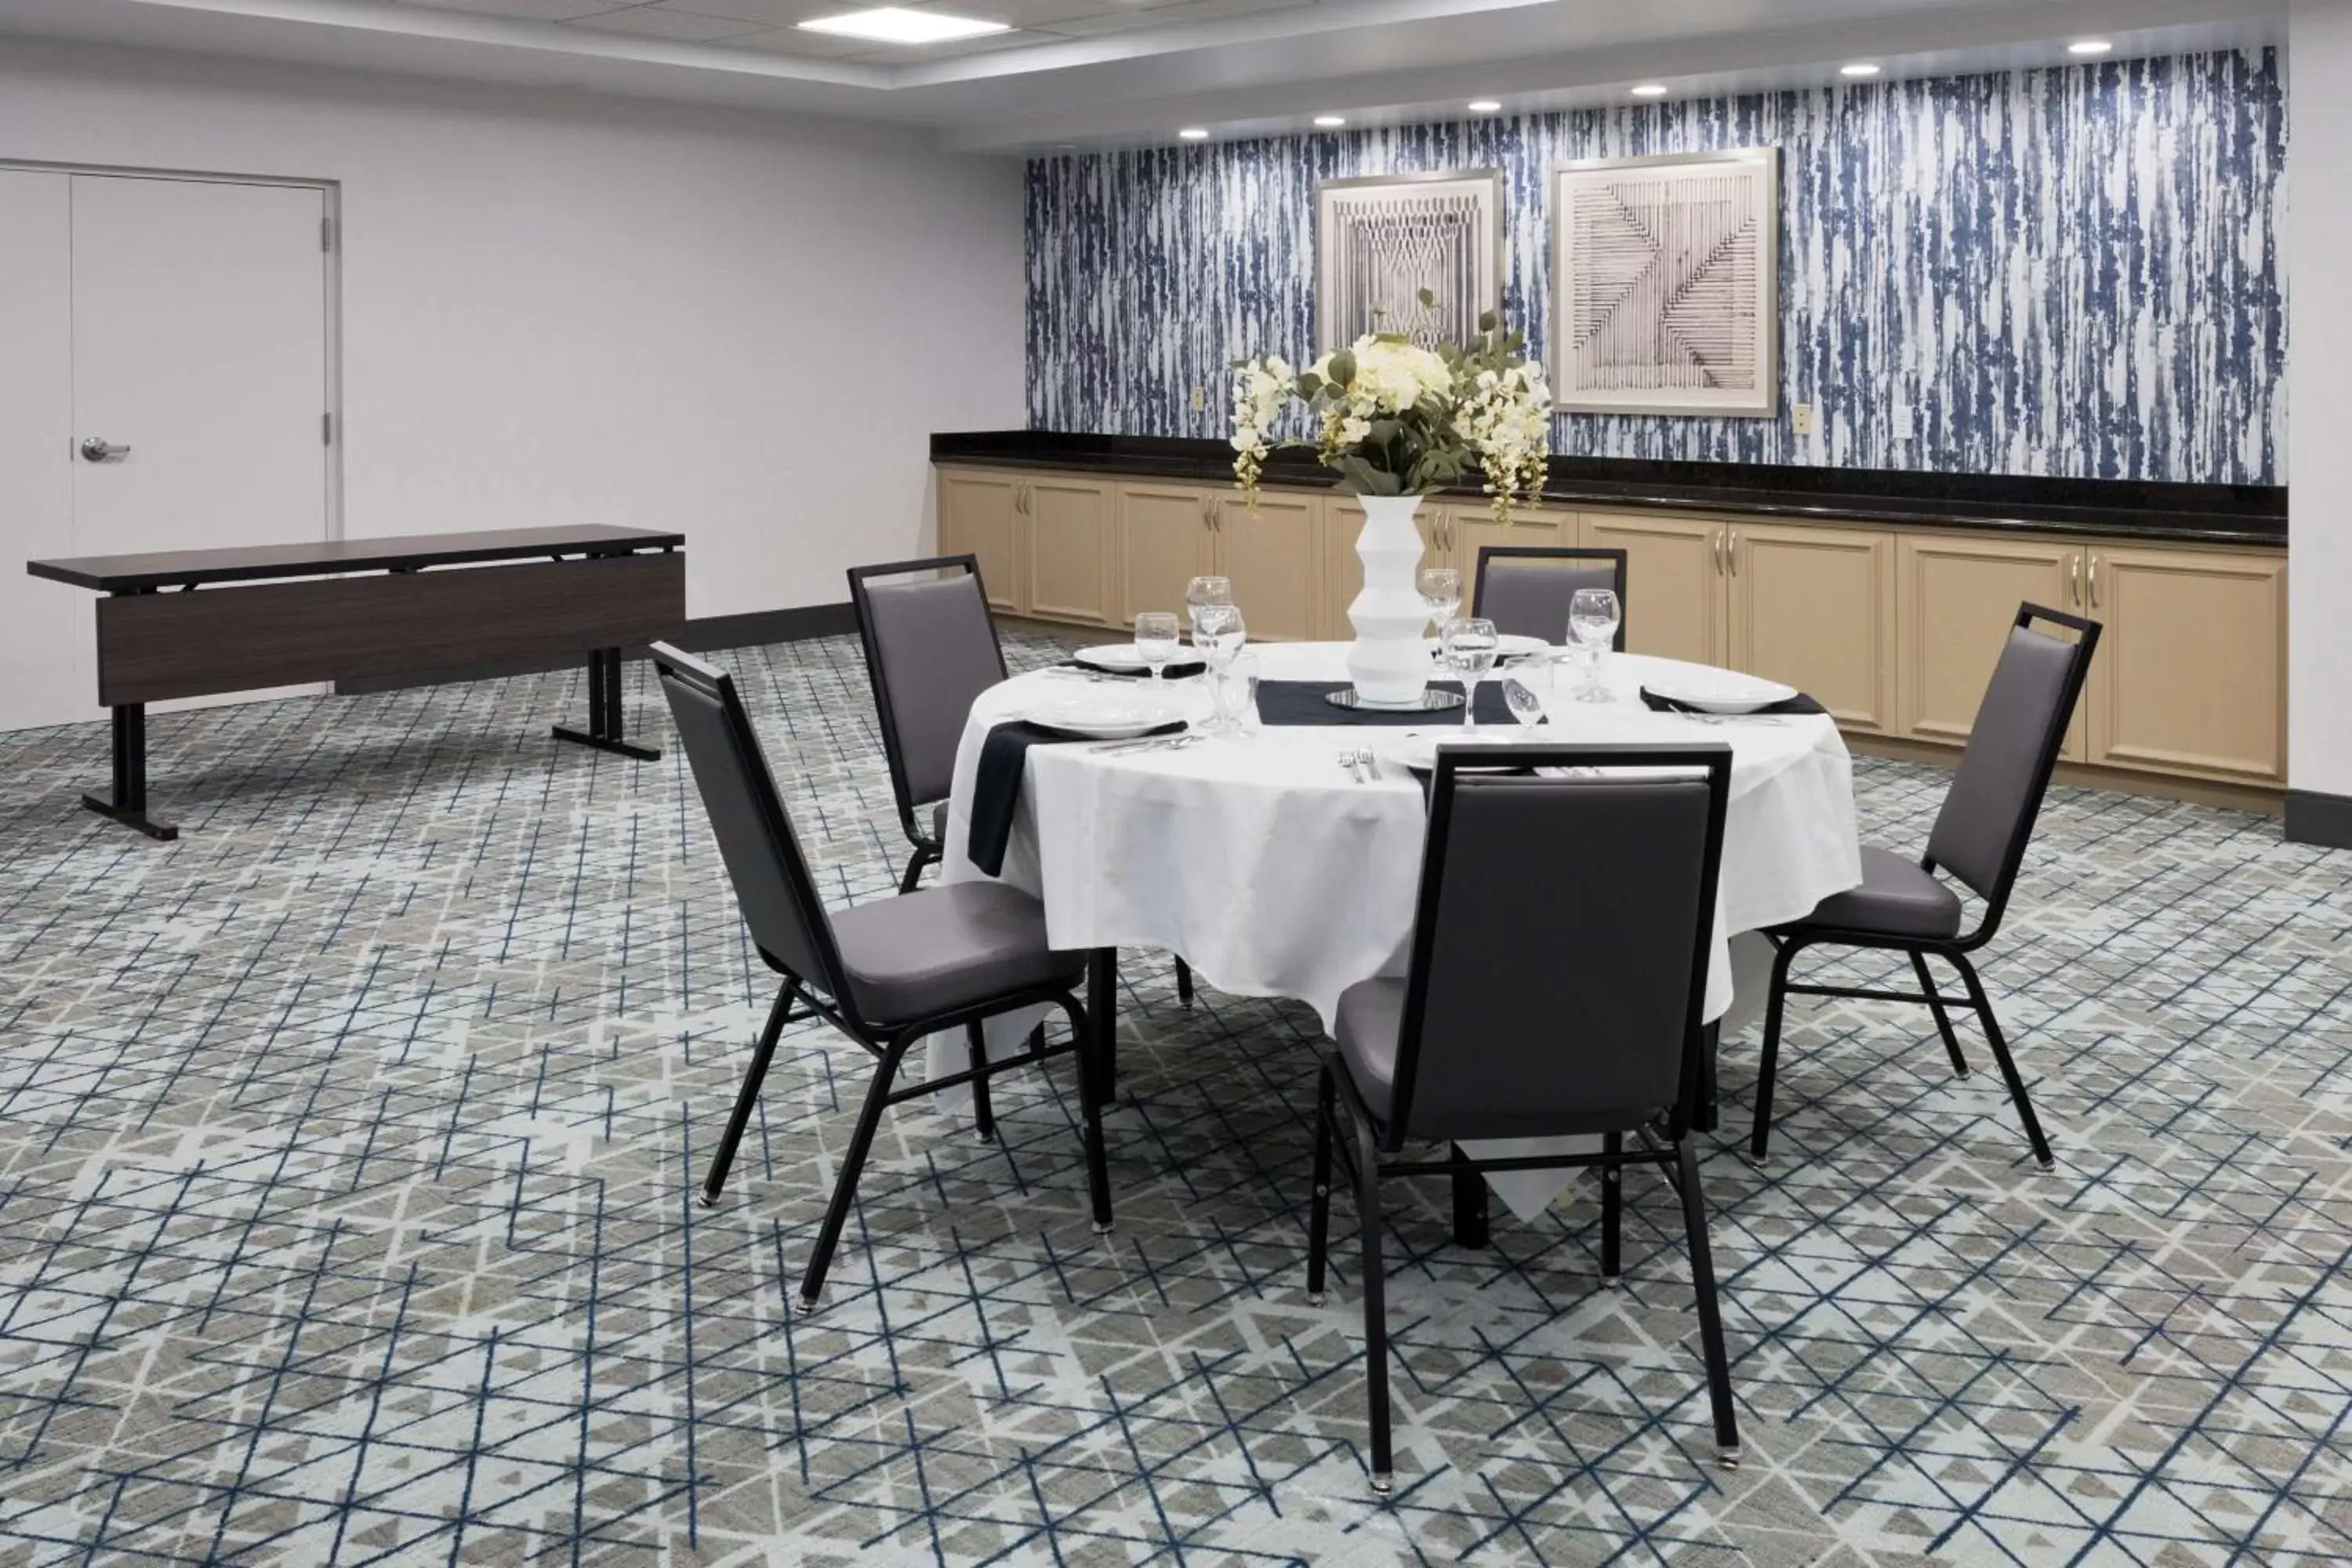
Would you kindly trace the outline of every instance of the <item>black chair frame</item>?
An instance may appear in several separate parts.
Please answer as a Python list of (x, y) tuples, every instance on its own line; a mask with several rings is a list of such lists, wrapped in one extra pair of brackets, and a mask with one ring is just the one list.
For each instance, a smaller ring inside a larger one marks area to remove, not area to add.
[[(2044, 1172), (2054, 1168), (2054, 1158), (1970, 954), (1989, 943), (2000, 928), (2103, 627), (2096, 622), (2028, 603), (2018, 611), (2011, 629), (2029, 628), (2038, 620), (2074, 630), (2079, 637), (2060, 704), (2042, 743), (2028, 804), (2005, 847), (1999, 877), (1975, 929), (1949, 938), (1902, 936), (1878, 931), (1802, 926), (1765, 933), (1776, 949), (1760, 1054), (1750, 1158), (1760, 1163), (1767, 1155), (1785, 1000), (1790, 994), (1922, 1004), (1929, 1008), (1957, 1078), (1971, 1074), (1948, 1009), (1965, 1005), (1976, 1014), (2038, 1163)], [(1791, 984), (1788, 977), (1794, 961), (1808, 949), (1823, 945), (1901, 952), (1908, 956), (1921, 989), (1917, 991)], [(1926, 962), (1928, 955), (1941, 956), (1958, 971), (1967, 992), (1965, 998), (1942, 994)], [(1937, 868), (1932, 858), (1923, 855), (1920, 865), (1932, 874)]]
[(1628, 598), (1628, 552), (1622, 548), (1570, 546), (1536, 546), (1486, 545), (1479, 549), (1474, 581), (1471, 615), (1475, 616), (1484, 598), (1489, 558), (1540, 559), (1549, 561), (1589, 561), (1611, 563), (1614, 573), (1613, 589), (1619, 601), (1620, 621), (1612, 644), (1614, 652), (1622, 653), (1626, 650), (1626, 620), (1630, 616)]
[[(914, 891), (923, 868), (940, 860), (944, 848), (919, 820), (919, 808), (929, 803), (912, 801), (902, 759), (896, 716), (885, 679), (869, 608), (869, 579), (912, 575), (919, 573), (959, 569), (970, 574), (993, 630), (993, 613), (988, 612), (984, 584), (977, 557), (970, 553), (856, 567), (847, 573), (851, 599), (878, 719), (884, 735), (887, 762), (902, 828), (914, 850), (899, 883), (902, 893)], [(996, 658), (999, 679), (1009, 675), (999, 644)]]
[(1420, 890), (1408, 991), (1402, 1023), (1391, 1114), (1384, 1134), (1345, 1072), (1327, 1055), (1318, 1086), (1308, 1246), (1308, 1301), (1319, 1306), (1325, 1295), (1336, 1110), (1345, 1110), (1353, 1133), (1353, 1149), (1340, 1152), (1356, 1193), (1364, 1254), (1363, 1279), (1372, 1491), (1391, 1496), (1393, 1479), (1380, 1183), (1390, 1178), (1597, 1168), (1602, 1182), (1601, 1273), (1612, 1284), (1620, 1278), (1623, 1170), (1635, 1165), (1658, 1166), (1679, 1195), (1691, 1260), (1714, 1432), (1720, 1462), (1736, 1468), (1741, 1454), (1694, 1140), (1693, 1120), (1702, 1097), (1706, 1048), (1702, 1016), (1731, 763), (1728, 749), (1591, 745), (1515, 749), (1512, 761), (1530, 768), (1587, 765), (1687, 767), (1707, 772), (1713, 798), (1704, 865), (1705, 891), (1693, 960), (1693, 978), (1675, 1103), (1635, 1134), (1640, 1147), (1628, 1149), (1622, 1132), (1605, 1132), (1600, 1152), (1477, 1160), (1456, 1149), (1442, 1159), (1402, 1161), (1418, 1068), (1425, 975), (1436, 937), (1436, 913), (1455, 771), (1460, 764), (1479, 765), (1475, 751), (1441, 748), (1431, 784), (1430, 857)]
[[(968, 553), (856, 567), (847, 573), (851, 601), (885, 745), (886, 759), (902, 828), (913, 848), (899, 884), (901, 893), (914, 891), (926, 867), (940, 862), (945, 848), (925, 827), (919, 809), (924, 803), (912, 800), (902, 758), (897, 719), (881, 670), (882, 664), (869, 610), (869, 581), (874, 578), (905, 576), (930, 571), (961, 570), (970, 574), (993, 632), (993, 613), (987, 611), (985, 588), (977, 557)], [(1196, 991), (1192, 973), (1182, 955), (1173, 955), (1180, 1004), (1192, 1006)], [(999, 638), (997, 642), (997, 668), (1000, 680), (1010, 676)]]
[[(835, 994), (830, 1000), (754, 941), (762, 962), (782, 980), (758, 1041), (698, 1201), (705, 1209), (716, 1206), (782, 1032), (792, 1023), (822, 1017), (876, 1058), (875, 1071), (800, 1290), (801, 1310), (814, 1312), (883, 1111), (889, 1106), (970, 1083), (984, 1136), (993, 1133), (985, 1087), (995, 1075), (1067, 1055), (1076, 1057), (1084, 1142), (1094, 1227), (1098, 1235), (1111, 1230), (1112, 1216), (1096, 1076), (1100, 1059), (1098, 1037), (1087, 1010), (1067, 986), (1036, 985), (1000, 994), (979, 1005), (876, 1026), (842, 1004), (848, 991), (828, 922), (818, 920), (814, 963), (830, 973), (817, 982)], [(796, 844), (751, 729), (724, 672), (657, 644), (652, 651), (661, 677), (688, 682), (719, 698), (742, 754), (758, 764), (754, 802), (776, 844)], [(1040, 1005), (1058, 1005), (1070, 1022), (1071, 1040), (1048, 1047), (1042, 1028), (1031, 1034), (1026, 1050), (1000, 1061), (988, 1060), (981, 1026), (987, 1018)], [(974, 1054), (971, 1068), (895, 1089), (893, 1082), (907, 1052), (925, 1036), (963, 1026)], [(784, 855), (780, 868), (793, 897), (806, 910), (823, 910), (805, 864), (796, 851)]]

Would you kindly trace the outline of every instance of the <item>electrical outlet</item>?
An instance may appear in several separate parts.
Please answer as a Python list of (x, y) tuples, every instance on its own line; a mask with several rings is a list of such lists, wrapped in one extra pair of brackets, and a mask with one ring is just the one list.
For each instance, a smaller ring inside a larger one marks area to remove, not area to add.
[(1802, 438), (1809, 438), (1816, 433), (1816, 411), (1814, 405), (1809, 403), (1798, 403), (1792, 406), (1792, 427), (1794, 435)]
[(1907, 442), (1913, 439), (1916, 433), (1916, 413), (1910, 402), (1898, 400), (1890, 404), (1887, 416), (1890, 436), (1898, 442)]
[(1191, 389), (1190, 401), (1191, 409), (1195, 412), (1204, 411), (1206, 405), (1205, 391), (1203, 387), (1196, 385)]

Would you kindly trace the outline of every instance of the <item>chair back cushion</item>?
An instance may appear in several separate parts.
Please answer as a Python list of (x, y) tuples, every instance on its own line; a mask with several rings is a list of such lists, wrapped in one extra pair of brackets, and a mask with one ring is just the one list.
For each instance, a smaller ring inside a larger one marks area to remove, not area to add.
[(1966, 749), (1930, 836), (1927, 857), (1990, 901), (2004, 900), (2078, 696), (2084, 647), (2018, 625), (2011, 629), (1975, 720)]
[(845, 1003), (837, 949), (793, 831), (740, 699), (725, 673), (664, 645), (653, 647), (656, 670), (751, 939), (771, 966), (795, 976), (838, 1003)]
[(967, 571), (957, 575), (864, 584), (860, 597), (886, 748), (903, 779), (908, 810), (948, 798), (961, 736), (975, 698), (1004, 678), (1005, 668), (979, 577)]
[[(1535, 637), (1552, 644), (1568, 643), (1570, 609), (1574, 594), (1581, 588), (1612, 588), (1620, 595), (1622, 616), (1624, 613), (1623, 552), (1536, 549), (1505, 551), (1491, 545), (1481, 552), (1470, 613), (1492, 620), (1501, 634)], [(1622, 623), (1615, 647), (1623, 647)]]
[(1440, 772), (1434, 796), (1415, 949), (1399, 1045), (1397, 1108), (1410, 1139), (1504, 1138), (1634, 1130), (1693, 1094), (1694, 1050), (1710, 946), (1729, 754), (1719, 746), (1704, 772), (1664, 776), (1526, 777)]

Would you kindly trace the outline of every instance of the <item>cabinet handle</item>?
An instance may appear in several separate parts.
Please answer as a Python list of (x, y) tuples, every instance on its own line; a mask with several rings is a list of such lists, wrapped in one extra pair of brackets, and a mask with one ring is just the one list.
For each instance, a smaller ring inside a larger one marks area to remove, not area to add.
[(1738, 536), (1736, 529), (1729, 531), (1727, 552), (1730, 575), (1736, 577), (1738, 574)]
[(2088, 584), (2090, 606), (2095, 608), (2100, 605), (2097, 580), (2098, 557), (2094, 552), (2089, 558), (2087, 581)]
[(2070, 602), (2074, 608), (2083, 608), (2083, 595), (2081, 577), (2082, 570), (2082, 556), (2077, 553), (2069, 555), (2070, 590)]
[(1723, 543), (1726, 531), (1719, 529), (1715, 531), (1710, 540), (1711, 563), (1719, 576), (1725, 574), (1725, 568), (1723, 559)]
[(1223, 530), (1223, 498), (1213, 498), (1211, 502), (1210, 520), (1212, 530), (1221, 533)]
[(1017, 486), (1015, 510), (1024, 515), (1028, 515), (1032, 512), (1033, 500), (1033, 487), (1030, 482), (1023, 481)]

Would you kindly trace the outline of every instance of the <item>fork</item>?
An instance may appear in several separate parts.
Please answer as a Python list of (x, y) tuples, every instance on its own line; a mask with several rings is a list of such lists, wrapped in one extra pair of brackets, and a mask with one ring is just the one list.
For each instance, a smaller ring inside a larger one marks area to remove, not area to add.
[(1341, 752), (1339, 756), (1339, 764), (1348, 769), (1356, 783), (1372, 783), (1374, 756), (1368, 748), (1352, 748)]

